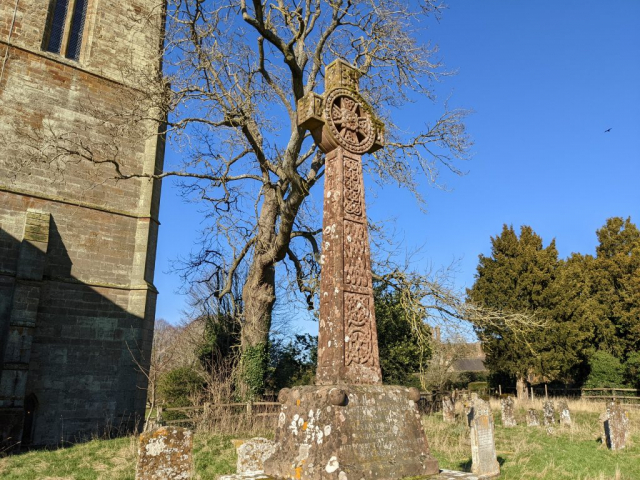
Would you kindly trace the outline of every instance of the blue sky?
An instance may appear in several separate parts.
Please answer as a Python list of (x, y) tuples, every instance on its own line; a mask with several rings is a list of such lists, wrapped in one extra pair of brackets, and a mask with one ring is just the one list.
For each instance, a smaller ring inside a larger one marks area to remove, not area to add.
[[(409, 194), (390, 186), (367, 198), (369, 214), (374, 219), (396, 218), (395, 229), (404, 249), (422, 248), (413, 265), (416, 269), (436, 268), (457, 262), (455, 284), (462, 289), (472, 285), (479, 254), (490, 254), (490, 236), (498, 234), (503, 224), (530, 225), (546, 243), (555, 237), (560, 255), (565, 258), (573, 252), (594, 253), (597, 231), (610, 216), (630, 216), (637, 225), (640, 221), (640, 0), (589, 1), (493, 1), (451, 0), (440, 23), (430, 22), (427, 37), (440, 46), (440, 55), (448, 68), (458, 71), (436, 87), (441, 100), (450, 96), (450, 105), (475, 110), (466, 125), (474, 143), (472, 159), (461, 166), (468, 173), (461, 178), (443, 171), (441, 180), (449, 189), (425, 188), (428, 214), (421, 213)], [(155, 283), (160, 291), (156, 317), (179, 323), (186, 298), (176, 293), (180, 285), (178, 275), (170, 272), (170, 262), (192, 250), (200, 223), (196, 205), (184, 203), (171, 180), (164, 182), (160, 217), (161, 223)], [(405, 123), (433, 121), (438, 109), (429, 104), (414, 104), (402, 109), (401, 115)], [(295, 328), (313, 332), (318, 324), (301, 321)], [(316, 187), (313, 197), (321, 198), (321, 190)]]

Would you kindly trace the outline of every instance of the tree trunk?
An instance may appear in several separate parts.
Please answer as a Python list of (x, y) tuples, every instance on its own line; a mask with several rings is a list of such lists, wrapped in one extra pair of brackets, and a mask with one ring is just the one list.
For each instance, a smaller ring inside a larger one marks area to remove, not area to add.
[(259, 217), (253, 256), (242, 293), (243, 307), (243, 321), (241, 335), (241, 355), (236, 384), (241, 397), (248, 400), (261, 395), (264, 390), (269, 357), (268, 344), (272, 313), (276, 298), (275, 293), (275, 265), (282, 257), (275, 247), (279, 236), (282, 235), (282, 224), (279, 232), (276, 232), (277, 219), (281, 214), (275, 188), (265, 188), (263, 205)]
[[(286, 187), (279, 184), (263, 185), (263, 200), (257, 224), (257, 231), (254, 244), (254, 250), (247, 278), (243, 287), (242, 297), (243, 301), (243, 320), (241, 338), (241, 355), (237, 377), (239, 392), (244, 399), (251, 399), (262, 394), (264, 390), (269, 357), (268, 344), (272, 313), (276, 298), (275, 279), (275, 265), (284, 259), (290, 243), (293, 225), (301, 204), (308, 194), (308, 187), (303, 187), (300, 182), (293, 182)], [(290, 164), (293, 165), (299, 153), (302, 139), (294, 133), (291, 142)], [(288, 192), (288, 198), (284, 200), (284, 194)]]
[(243, 399), (251, 399), (263, 394), (268, 364), (268, 343), (272, 312), (275, 301), (275, 269), (273, 264), (254, 261), (243, 289), (243, 304), (244, 322), (241, 335), (241, 355), (237, 380), (238, 392)]

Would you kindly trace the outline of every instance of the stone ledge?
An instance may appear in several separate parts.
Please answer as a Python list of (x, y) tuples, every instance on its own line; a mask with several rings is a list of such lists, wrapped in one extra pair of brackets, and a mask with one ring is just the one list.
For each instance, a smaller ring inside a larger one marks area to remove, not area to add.
[(148, 220), (160, 225), (159, 219), (149, 215), (143, 215), (132, 212), (111, 208), (107, 206), (102, 206), (94, 203), (71, 199), (56, 195), (52, 195), (25, 190), (17, 187), (12, 187), (8, 185), (0, 184), (0, 192), (23, 196), (56, 203), (60, 203), (80, 208), (84, 208), (101, 212), (130, 218), (140, 220)]
[[(475, 475), (470, 473), (450, 470), (440, 470), (440, 474), (436, 475), (424, 477), (413, 477), (426, 480), (454, 480), (458, 479), (471, 480), (484, 480), (489, 477)], [(258, 471), (256, 472), (246, 472), (242, 474), (237, 474), (223, 475), (218, 477), (217, 480), (278, 480), (273, 477), (265, 475), (264, 472)]]

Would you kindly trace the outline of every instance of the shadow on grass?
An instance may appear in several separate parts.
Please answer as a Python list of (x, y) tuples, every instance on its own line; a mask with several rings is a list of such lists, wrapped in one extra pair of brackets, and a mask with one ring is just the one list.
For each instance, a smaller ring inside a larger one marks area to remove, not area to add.
[[(462, 463), (461, 461), (458, 465), (458, 466), (461, 471), (469, 473), (471, 472), (472, 460), (470, 459)], [(497, 456), (497, 460), (501, 468), (504, 464), (505, 464), (506, 460), (505, 458), (501, 456)]]
[(464, 462), (460, 462), (458, 465), (459, 469), (464, 472), (471, 472), (471, 470), (472, 460), (470, 459)]

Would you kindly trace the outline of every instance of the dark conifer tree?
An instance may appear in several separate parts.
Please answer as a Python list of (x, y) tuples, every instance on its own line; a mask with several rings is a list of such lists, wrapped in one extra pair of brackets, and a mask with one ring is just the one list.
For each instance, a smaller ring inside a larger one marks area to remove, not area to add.
[(605, 225), (597, 231), (599, 243), (596, 249), (596, 255), (589, 273), (593, 287), (592, 294), (598, 305), (599, 313), (597, 339), (600, 349), (611, 353), (624, 361), (631, 353), (640, 350), (640, 232), (630, 218), (613, 217), (607, 220)]
[(498, 326), (475, 328), (487, 355), (487, 364), (492, 372), (510, 375), (522, 379), (531, 374), (543, 375), (548, 380), (565, 379), (582, 360), (580, 355), (589, 332), (580, 332), (574, 323), (574, 309), (568, 299), (580, 296), (581, 285), (572, 281), (575, 272), (562, 272), (563, 262), (559, 260), (554, 240), (545, 248), (542, 239), (528, 226), (522, 226), (519, 238), (512, 227), (504, 225), (501, 235), (492, 238), (492, 254), (488, 257), (481, 255), (474, 286), (466, 292), (470, 300), (485, 307), (508, 312), (528, 313), (547, 321), (547, 328), (525, 335)]

